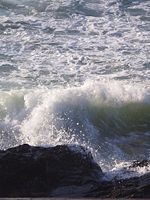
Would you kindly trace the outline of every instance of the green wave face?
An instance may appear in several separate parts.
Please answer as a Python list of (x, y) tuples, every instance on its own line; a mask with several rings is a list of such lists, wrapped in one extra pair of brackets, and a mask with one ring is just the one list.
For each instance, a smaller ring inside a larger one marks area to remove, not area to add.
[(145, 132), (150, 131), (150, 106), (148, 103), (136, 102), (132, 102), (128, 103), (124, 103), (126, 104), (116, 106), (106, 105), (100, 106), (102, 105), (94, 105), (90, 110), (90, 118), (95, 127), (99, 129), (102, 133), (111, 135), (116, 134), (126, 134), (132, 132)]

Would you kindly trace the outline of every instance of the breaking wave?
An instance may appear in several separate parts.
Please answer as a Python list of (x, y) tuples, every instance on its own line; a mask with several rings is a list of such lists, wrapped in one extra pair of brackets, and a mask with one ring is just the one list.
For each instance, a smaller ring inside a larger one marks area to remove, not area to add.
[(24, 143), (28, 143), (32, 145), (41, 145), (76, 144), (80, 144), (91, 150), (95, 158), (101, 165), (104, 169), (111, 168), (116, 165), (117, 162), (126, 161), (133, 159), (138, 159), (149, 158), (150, 152), (149, 146), (150, 126), (150, 104), (149, 87), (144, 87), (141, 85), (131, 85), (123, 83), (119, 83), (114, 81), (92, 82), (88, 81), (83, 86), (77, 87), (71, 87), (59, 89), (51, 89), (42, 88), (31, 90), (14, 90), (7, 92), (1, 92), (0, 99), (0, 128), (2, 133), (0, 137), (1, 141), (0, 147), (3, 149), (12, 146)]

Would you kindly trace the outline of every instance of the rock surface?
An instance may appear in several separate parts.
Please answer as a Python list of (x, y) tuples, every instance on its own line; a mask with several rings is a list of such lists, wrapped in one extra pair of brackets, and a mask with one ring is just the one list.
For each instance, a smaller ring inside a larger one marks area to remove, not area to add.
[(120, 180), (115, 180), (103, 182), (103, 184), (100, 184), (99, 187), (92, 191), (90, 191), (90, 194), (87, 194), (87, 198), (88, 196), (92, 197), (111, 198), (142, 198), (149, 199), (150, 197), (150, 173), (148, 173), (144, 175), (143, 176), (126, 179)]
[[(33, 147), (26, 144), (0, 152), (0, 197), (91, 197), (114, 198), (118, 198), (122, 197), (129, 198), (150, 198), (150, 172), (140, 177), (135, 177), (122, 180), (115, 179), (108, 181), (104, 178), (105, 176), (100, 167), (93, 160), (91, 153), (87, 152), (83, 147), (62, 145), (59, 146), (46, 148), (42, 147)], [(150, 162), (145, 160), (141, 162), (135, 161), (129, 168), (133, 169), (136, 167), (141, 167), (148, 166)]]
[(103, 176), (102, 170), (93, 160), (91, 153), (87, 153), (83, 148), (78, 146), (70, 147), (65, 145), (47, 148), (39, 147), (33, 147), (26, 144), (13, 148), (9, 149), (5, 151), (0, 151), (0, 197), (42, 197), (52, 196), (51, 195), (58, 187), (60, 188), (69, 186), (73, 186), (80, 187), (80, 189), (85, 188), (85, 192), (88, 192), (89, 188), (84, 186), (91, 185), (89, 186), (97, 185), (99, 181), (99, 177)]

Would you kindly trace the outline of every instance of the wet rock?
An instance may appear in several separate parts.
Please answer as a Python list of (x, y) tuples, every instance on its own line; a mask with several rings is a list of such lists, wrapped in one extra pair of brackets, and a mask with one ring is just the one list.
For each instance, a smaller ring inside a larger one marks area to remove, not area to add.
[(150, 165), (150, 161), (149, 160), (145, 160), (139, 161), (137, 160), (133, 162), (131, 166), (128, 167), (131, 168), (142, 167), (146, 167)]
[[(113, 179), (109, 181), (105, 181), (100, 183), (99, 187), (92, 191), (89, 192), (91, 193), (86, 195), (92, 197), (112, 198), (145, 198), (149, 199), (150, 197), (150, 172), (148, 172), (145, 174), (140, 176), (132, 177), (124, 179), (113, 178)], [(143, 167), (148, 167), (150, 163), (150, 161), (146, 160), (142, 160), (144, 161), (135, 161), (126, 169), (136, 170), (138, 166), (140, 168)]]
[[(84, 194), (88, 192), (93, 187), (97, 186), (103, 174), (101, 169), (93, 160), (91, 153), (88, 153), (84, 148), (79, 146), (75, 146), (69, 147), (65, 145), (47, 148), (39, 147), (33, 147), (26, 144), (13, 148), (9, 149), (5, 151), (0, 151), (0, 197), (41, 197), (53, 196), (58, 193), (60, 187), (60, 194), (69, 194), (72, 186), (73, 193), (77, 196), (82, 196), (82, 188), (84, 188)], [(73, 188), (79, 188), (77, 190)]]
[[(150, 173), (147, 173), (139, 177), (134, 177), (123, 179), (114, 178), (111, 180), (107, 180), (101, 169), (94, 161), (90, 152), (87, 152), (82, 146), (73, 146), (61, 145), (59, 146), (46, 148), (42, 147), (33, 147), (26, 144), (0, 152), (0, 197), (89, 197), (112, 198), (150, 198)], [(132, 165), (127, 168), (132, 170), (131, 171), (139, 167), (148, 167), (150, 162), (146, 160), (142, 161), (134, 161)]]
[(135, 177), (123, 180), (116, 181), (114, 184), (113, 195), (115, 197), (119, 198), (123, 197), (128, 198), (150, 198), (150, 173), (148, 173), (144, 175), (139, 177)]

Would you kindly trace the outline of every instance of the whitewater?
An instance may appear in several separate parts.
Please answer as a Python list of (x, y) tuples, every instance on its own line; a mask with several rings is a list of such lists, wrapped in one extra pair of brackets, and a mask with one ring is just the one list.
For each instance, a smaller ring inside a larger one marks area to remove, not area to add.
[[(66, 144), (71, 145), (75, 144), (83, 146), (91, 151), (94, 158), (105, 172), (110, 171), (120, 173), (121, 167), (129, 164), (134, 160), (150, 159), (150, 1), (146, 0), (59, 0), (0, 0), (0, 149), (6, 149), (21, 144), (27, 143), (31, 145), (46, 146), (52, 146), (62, 144)], [(150, 171), (150, 165), (147, 168), (137, 169), (136, 174), (140, 175)]]

